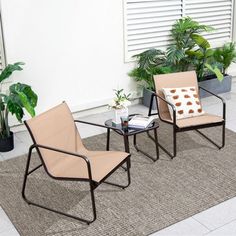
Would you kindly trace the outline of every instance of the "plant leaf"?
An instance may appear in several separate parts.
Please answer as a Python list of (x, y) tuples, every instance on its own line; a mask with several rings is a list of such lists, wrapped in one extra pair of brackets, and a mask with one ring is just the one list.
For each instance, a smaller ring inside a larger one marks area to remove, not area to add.
[(18, 96), (14, 94), (12, 94), (8, 96), (6, 100), (8, 110), (10, 111), (12, 115), (15, 115), (18, 121), (21, 122), (22, 122), (22, 120), (24, 113), (20, 103), (20, 101)]
[(27, 95), (22, 92), (18, 92), (19, 97), (23, 106), (32, 117), (35, 116), (35, 111), (33, 107), (33, 105), (32, 107), (27, 97)]
[(204, 58), (204, 54), (199, 50), (195, 51), (191, 50), (187, 50), (186, 53), (188, 55), (192, 57), (195, 57), (200, 60), (203, 58)]
[(22, 62), (18, 62), (13, 64), (8, 64), (5, 69), (4, 69), (0, 75), (0, 83), (4, 80), (10, 77), (13, 72), (18, 70), (19, 71), (23, 70), (24, 69), (20, 66), (26, 64)]
[(191, 37), (198, 46), (203, 48), (205, 49), (210, 48), (210, 44), (203, 36), (196, 34), (192, 34)]
[(221, 72), (218, 67), (213, 67), (209, 64), (206, 63), (205, 66), (216, 75), (219, 81), (221, 82), (224, 78), (223, 74)]

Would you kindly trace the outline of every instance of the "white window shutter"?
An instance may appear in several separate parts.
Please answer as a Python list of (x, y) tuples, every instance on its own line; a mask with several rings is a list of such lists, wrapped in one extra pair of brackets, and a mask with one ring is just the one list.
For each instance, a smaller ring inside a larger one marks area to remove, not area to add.
[(233, 14), (233, 0), (185, 0), (185, 16), (189, 16), (200, 23), (210, 26), (214, 27), (215, 30), (207, 33), (203, 33), (203, 36), (210, 41), (212, 47), (220, 46), (224, 43), (232, 40), (232, 36)]
[(130, 61), (131, 57), (136, 54), (151, 48), (165, 49), (170, 43), (170, 30), (173, 23), (182, 16), (182, 0), (124, 0), (124, 29), (125, 51), (125, 61)]
[(232, 40), (233, 28), (233, 24), (234, 0), (157, 0), (124, 0), (124, 30), (125, 60), (126, 62), (130, 61), (132, 56), (148, 49), (153, 48), (161, 49), (165, 50), (167, 46), (171, 43), (169, 35), (172, 24), (178, 19), (184, 16), (189, 16), (200, 23), (214, 27), (217, 30), (203, 34), (209, 41), (212, 47), (220, 46), (225, 42)]

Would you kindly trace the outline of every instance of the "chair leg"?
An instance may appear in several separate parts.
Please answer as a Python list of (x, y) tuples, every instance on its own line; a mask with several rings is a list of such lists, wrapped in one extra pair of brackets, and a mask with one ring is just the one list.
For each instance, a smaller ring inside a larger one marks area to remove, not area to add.
[[(134, 135), (133, 142), (133, 144), (137, 152), (141, 152), (144, 155), (149, 158), (153, 161), (155, 162), (156, 161), (159, 159), (159, 154), (158, 141), (157, 132), (155, 128), (154, 131), (154, 138), (152, 138), (156, 141), (154, 141), (156, 149), (156, 158), (153, 157), (146, 152), (139, 148), (137, 144), (137, 135)], [(148, 136), (150, 135), (148, 132)]]
[(26, 186), (27, 180), (28, 175), (32, 173), (32, 171), (28, 172), (29, 169), (32, 152), (33, 147), (31, 147), (29, 151), (24, 178), (22, 190), (22, 196), (26, 203), (30, 204), (28, 205), (33, 205), (47, 210), (62, 215), (75, 219), (88, 224), (88, 225), (96, 220), (96, 208), (95, 203), (94, 190), (96, 187), (91, 181), (90, 184), (90, 188), (91, 198), (92, 204), (93, 216), (92, 220), (87, 220), (76, 216), (59, 211), (55, 209), (50, 208), (37, 203), (31, 201), (26, 198), (25, 193)]
[(31, 159), (32, 151), (32, 149), (34, 148), (30, 147), (27, 159), (26, 167), (24, 177), (22, 191), (22, 196), (25, 201), (29, 204), (30, 204), (25, 195), (26, 182), (27, 182), (28, 173)]
[(222, 126), (222, 145), (220, 149), (222, 149), (225, 145), (225, 121), (224, 124)]
[(172, 160), (175, 156), (176, 158), (177, 150), (177, 133), (174, 126), (173, 127), (173, 153)]
[[(177, 133), (174, 125), (173, 128), (173, 153), (170, 153), (166, 148), (161, 145), (159, 141), (158, 142), (159, 143), (157, 143), (160, 148), (172, 159), (175, 157), (176, 157), (177, 153)], [(156, 139), (152, 137), (148, 131), (147, 133), (149, 138), (155, 142), (157, 141), (154, 140)]]
[(129, 157), (128, 157), (126, 162), (127, 166), (127, 169), (126, 169), (128, 181), (127, 185), (121, 185), (107, 181), (104, 181), (102, 182), (113, 186), (119, 187), (123, 189), (127, 188), (130, 184), (131, 183), (130, 170), (130, 154)]
[(202, 131), (197, 130), (195, 131), (207, 140), (212, 144), (218, 148), (218, 149), (222, 149), (225, 145), (225, 122), (222, 126), (222, 138), (221, 145), (218, 144), (211, 139), (206, 135), (201, 132)]

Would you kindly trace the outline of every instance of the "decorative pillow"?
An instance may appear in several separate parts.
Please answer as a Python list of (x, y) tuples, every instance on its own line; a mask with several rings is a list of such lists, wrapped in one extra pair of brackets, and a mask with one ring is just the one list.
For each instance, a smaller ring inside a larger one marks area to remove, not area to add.
[[(163, 88), (163, 92), (167, 101), (168, 101), (174, 105), (176, 109), (176, 119), (180, 119), (197, 116), (202, 115), (205, 113), (202, 109), (202, 107), (195, 87), (183, 87), (181, 88)], [(171, 108), (168, 104), (169, 111), (172, 118), (173, 120), (173, 113)]]

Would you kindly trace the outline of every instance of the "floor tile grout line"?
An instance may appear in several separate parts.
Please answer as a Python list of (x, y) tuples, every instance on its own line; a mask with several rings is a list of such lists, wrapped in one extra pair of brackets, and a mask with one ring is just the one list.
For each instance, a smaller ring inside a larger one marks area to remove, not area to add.
[(210, 230), (208, 227), (198, 220), (194, 218), (194, 216), (191, 217), (191, 218), (200, 224), (210, 232), (211, 228)]
[(203, 235), (207, 235), (225, 226), (235, 221), (236, 221), (236, 218), (232, 220), (231, 221), (226, 223), (221, 226), (217, 227), (215, 229), (209, 230), (211, 231)]

